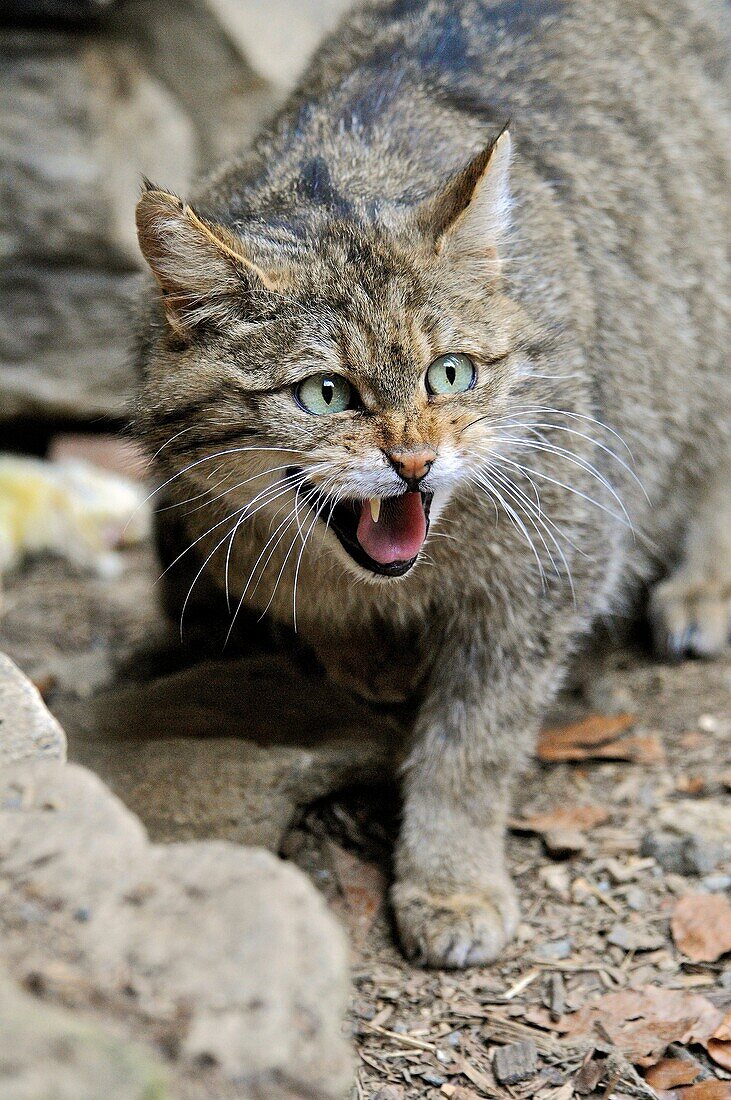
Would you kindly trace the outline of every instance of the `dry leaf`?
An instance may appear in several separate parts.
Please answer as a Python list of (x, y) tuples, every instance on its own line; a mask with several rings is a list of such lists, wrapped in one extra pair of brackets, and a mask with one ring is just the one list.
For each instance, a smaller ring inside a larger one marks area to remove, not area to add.
[(709, 1039), (706, 1045), (709, 1055), (721, 1066), (725, 1069), (731, 1071), (731, 1009)]
[(592, 755), (602, 759), (628, 761), (644, 765), (650, 765), (663, 762), (665, 758), (665, 752), (660, 737), (654, 733), (642, 735), (634, 735), (602, 746)]
[(547, 728), (541, 731), (538, 743), (538, 755), (540, 759), (548, 761), (583, 759), (594, 755), (593, 748), (615, 740), (621, 734), (627, 731), (635, 722), (634, 715), (622, 714), (614, 716), (592, 715), (581, 721), (558, 727)]
[(721, 1015), (718, 1009), (702, 995), (678, 990), (663, 989), (653, 986), (645, 986), (636, 990), (625, 990), (607, 994), (572, 1015), (564, 1016), (554, 1027), (572, 1037), (596, 1038), (595, 1022), (601, 1025), (617, 1047), (636, 1065), (648, 1066), (656, 1063), (671, 1042), (686, 1044), (693, 1042), (705, 1042), (714, 1032), (720, 1023)]
[(340, 886), (342, 897), (333, 903), (333, 907), (341, 916), (353, 941), (358, 947), (363, 945), (384, 902), (387, 886), (385, 876), (375, 864), (363, 861), (348, 851), (329, 840), (327, 846), (331, 862)]
[(672, 935), (677, 947), (693, 962), (714, 962), (731, 949), (731, 905), (726, 898), (719, 894), (698, 894), (685, 895), (677, 902), (671, 921)]
[(687, 1059), (671, 1058), (662, 1058), (659, 1062), (649, 1068), (645, 1074), (645, 1078), (649, 1085), (657, 1090), (672, 1089), (678, 1086), (693, 1084), (701, 1070), (701, 1066)]
[(706, 1080), (686, 1088), (674, 1089), (657, 1093), (661, 1100), (731, 1100), (731, 1082), (712, 1080)]
[(635, 716), (628, 714), (613, 716), (593, 715), (581, 721), (564, 726), (545, 729), (540, 733), (537, 750), (539, 759), (550, 762), (596, 759), (625, 760), (643, 764), (652, 764), (664, 760), (664, 750), (659, 736), (655, 733), (625, 737), (621, 736), (635, 723)]

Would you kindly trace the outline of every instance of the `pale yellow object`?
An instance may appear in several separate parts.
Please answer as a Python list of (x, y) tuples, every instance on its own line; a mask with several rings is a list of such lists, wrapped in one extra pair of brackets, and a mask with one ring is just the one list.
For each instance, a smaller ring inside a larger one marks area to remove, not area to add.
[(14, 455), (0, 455), (0, 574), (20, 564), (27, 555), (50, 553), (59, 555), (79, 566), (107, 575), (119, 572), (120, 562), (116, 550), (143, 540), (150, 531), (151, 514), (144, 487), (127, 479), (100, 469), (81, 459), (66, 459), (54, 462)]

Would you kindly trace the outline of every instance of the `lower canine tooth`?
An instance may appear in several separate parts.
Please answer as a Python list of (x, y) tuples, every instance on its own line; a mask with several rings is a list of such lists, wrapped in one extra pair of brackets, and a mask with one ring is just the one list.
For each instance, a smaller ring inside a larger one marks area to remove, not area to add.
[(378, 523), (381, 507), (381, 502), (380, 498), (370, 498), (370, 509), (373, 522)]

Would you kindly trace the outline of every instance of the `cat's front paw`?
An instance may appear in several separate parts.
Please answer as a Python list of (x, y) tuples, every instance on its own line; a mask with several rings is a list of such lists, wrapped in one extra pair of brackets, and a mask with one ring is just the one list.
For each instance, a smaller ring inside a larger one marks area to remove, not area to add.
[(421, 966), (458, 969), (488, 962), (496, 958), (515, 933), (519, 919), (519, 905), (513, 884), (507, 876), (496, 877), (491, 882), (483, 885), (478, 893), (470, 892), (437, 895), (407, 881), (396, 883), (392, 890), (392, 901), (403, 950), (410, 960)]

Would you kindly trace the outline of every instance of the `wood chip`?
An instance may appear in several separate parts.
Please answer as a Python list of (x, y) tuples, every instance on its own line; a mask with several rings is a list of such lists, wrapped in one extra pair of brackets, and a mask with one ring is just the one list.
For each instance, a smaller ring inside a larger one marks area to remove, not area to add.
[(581, 1095), (586, 1096), (594, 1093), (603, 1075), (605, 1068), (603, 1061), (592, 1058), (590, 1051), (590, 1055), (585, 1061), (575, 1078), (573, 1083), (575, 1091)]
[(537, 1070), (537, 1049), (535, 1043), (530, 1039), (496, 1048), (493, 1063), (493, 1072), (500, 1083), (507, 1085), (513, 1085), (534, 1076)]

